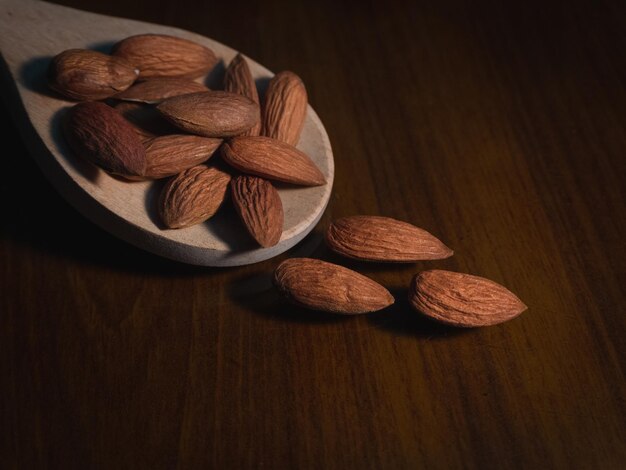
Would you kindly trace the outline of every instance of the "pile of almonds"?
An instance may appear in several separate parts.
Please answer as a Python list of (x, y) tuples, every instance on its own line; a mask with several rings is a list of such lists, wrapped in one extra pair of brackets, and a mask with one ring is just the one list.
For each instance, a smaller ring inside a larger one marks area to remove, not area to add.
[[(511, 319), (519, 315), (527, 308), (515, 295), (499, 284), (478, 276), (440, 270), (431, 270), (418, 273), (412, 279), (408, 295), (410, 306), (436, 321), (456, 327), (474, 327), (494, 325)], [(274, 283), (283, 295), (297, 305), (324, 311), (342, 314), (356, 314), (377, 311), (392, 305), (396, 300), (386, 288), (372, 280), (350, 269), (321, 260), (304, 258), (291, 258), (280, 264), (274, 274)], [(326, 231), (326, 243), (331, 250), (340, 255), (356, 260), (374, 262), (409, 263), (424, 260), (444, 259), (453, 255), (453, 251), (430, 233), (411, 224), (390, 218), (377, 216), (353, 216), (334, 220)]]
[[(145, 34), (126, 38), (115, 45), (111, 55), (84, 49), (67, 50), (54, 57), (49, 68), (48, 81), (51, 88), (69, 99), (81, 101), (70, 109), (64, 122), (65, 137), (74, 152), (109, 173), (131, 181), (169, 178), (162, 190), (159, 201), (159, 214), (164, 227), (178, 229), (204, 222), (214, 215), (229, 194), (244, 226), (260, 246), (269, 247), (278, 243), (283, 232), (284, 215), (280, 197), (272, 181), (304, 186), (325, 185), (325, 177), (308, 156), (297, 148), (307, 111), (307, 92), (300, 78), (290, 71), (279, 72), (270, 81), (261, 107), (258, 91), (246, 60), (239, 54), (228, 65), (224, 79), (224, 90), (210, 90), (196, 79), (204, 77), (217, 63), (218, 59), (212, 50), (191, 41), (167, 35)], [(208, 159), (217, 154), (221, 156), (221, 164), (207, 164)]]
[[(231, 61), (225, 73), (224, 90), (211, 90), (196, 80), (209, 72), (219, 62), (212, 50), (190, 41), (166, 35), (146, 34), (127, 38), (115, 45), (111, 55), (80, 49), (64, 51), (53, 59), (49, 69), (50, 88), (73, 100), (82, 101), (70, 109), (64, 126), (65, 136), (75, 153), (110, 173), (129, 180), (169, 178), (161, 193), (159, 211), (162, 222), (168, 228), (179, 229), (203, 222), (213, 216), (230, 192), (235, 209), (250, 235), (264, 248), (278, 244), (283, 228), (283, 211), (280, 196), (271, 181), (307, 186), (324, 185), (326, 179), (308, 156), (296, 148), (307, 112), (307, 94), (302, 82), (293, 72), (282, 72), (271, 78), (261, 107), (255, 83), (245, 59), (239, 54)], [(527, 308), (515, 295), (499, 284), (477, 276), (439, 270), (428, 270), (414, 275), (409, 288), (409, 303), (418, 311), (437, 321), (453, 326), (470, 327), (493, 325), (512, 319)], [(274, 282), (280, 292), (295, 304), (314, 309), (343, 314), (355, 314), (377, 311), (394, 303), (394, 298), (386, 288), (353, 270), (317, 259), (291, 258), (280, 264), (274, 274)], [(378, 216), (352, 216), (333, 221), (326, 233), (326, 242), (330, 249), (343, 256), (361, 261), (403, 263), (452, 257), (453, 251), (428, 232), (405, 222)], [(229, 168), (205, 163), (217, 152)]]

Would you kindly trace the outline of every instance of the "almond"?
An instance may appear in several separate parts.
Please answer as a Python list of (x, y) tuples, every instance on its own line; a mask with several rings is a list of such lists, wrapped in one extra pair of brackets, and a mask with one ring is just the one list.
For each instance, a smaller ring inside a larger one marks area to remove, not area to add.
[(285, 142), (294, 146), (298, 144), (300, 136), (304, 123), (307, 111), (307, 92), (301, 79), (291, 71), (284, 71), (275, 75), (270, 81), (266, 92), (262, 114), (262, 121), (263, 125), (262, 134)]
[(326, 232), (326, 241), (328, 246), (337, 253), (350, 258), (367, 261), (398, 262), (411, 262), (447, 258), (453, 255), (453, 251), (428, 232), (411, 224), (388, 217), (374, 216), (350, 216), (333, 221)]
[(276, 245), (280, 239), (282, 233), (284, 217), (282, 202), (278, 193), (271, 183), (258, 177), (242, 175), (231, 180), (231, 194), (235, 208), (248, 231), (261, 246), (268, 247)]
[(158, 136), (173, 134), (179, 134), (180, 130), (175, 127), (167, 120), (152, 106), (143, 103), (135, 102), (120, 101), (114, 105), (114, 109), (118, 112), (131, 124), (142, 141), (148, 140)]
[(159, 208), (159, 213), (164, 224), (170, 228), (182, 228), (197, 224), (206, 220), (213, 216), (225, 199), (230, 179), (230, 175), (216, 168), (201, 165), (186, 170), (170, 180), (162, 190)]
[[(240, 94), (247, 97), (259, 105), (259, 97), (255, 82), (250, 70), (247, 62), (242, 54), (237, 54), (231, 62), (226, 70), (224, 80), (224, 90), (230, 92)], [(250, 129), (240, 135), (259, 135), (261, 126), (260, 120)]]
[(374, 281), (356, 272), (341, 266), (315, 259), (303, 258), (293, 258), (280, 263), (274, 274), (274, 283), (281, 293), (295, 304), (312, 309), (343, 314), (356, 314), (376, 311), (384, 308), (394, 303), (394, 299), (387, 289)]
[(64, 128), (65, 135), (70, 145), (76, 154), (90, 161), (108, 172), (124, 176), (140, 176), (145, 173), (146, 163), (146, 157), (144, 148), (133, 127), (114, 109), (101, 102), (82, 102), (69, 109)]
[(272, 138), (259, 136), (242, 136), (231, 139), (223, 145), (222, 155), (225, 161), (235, 168), (243, 172), (273, 180), (308, 186), (325, 185), (325, 177), (306, 154), (286, 143)]
[(431, 270), (419, 273), (413, 278), (409, 292), (409, 301), (414, 308), (436, 321), (446, 324), (459, 327), (476, 327), (493, 325), (507, 321), (519, 315), (528, 308), (520, 299), (507, 289), (499, 284), (484, 278), (467, 274), (438, 270)]
[(130, 87), (137, 78), (137, 71), (129, 62), (122, 58), (112, 56), (95, 51), (79, 49), (71, 49), (63, 52), (54, 57), (51, 62), (48, 71), (49, 86), (56, 91), (71, 99), (82, 101), (100, 100), (114, 95)]
[(189, 79), (176, 77), (162, 77), (145, 80), (135, 84), (121, 93), (116, 94), (113, 98), (128, 101), (133, 101), (152, 104), (160, 102), (168, 98), (196, 92), (208, 91), (208, 88), (204, 85)]
[(156, 137), (144, 143), (146, 152), (147, 167), (144, 175), (146, 178), (157, 179), (175, 175), (185, 170), (198, 165), (209, 159), (221, 144), (223, 140), (190, 135), (168, 135), (166, 136)]
[(248, 98), (241, 95), (222, 91), (209, 91), (183, 95), (167, 99), (157, 105), (158, 111), (176, 126), (181, 129), (188, 132), (209, 137), (227, 137), (239, 135), (253, 127), (259, 120), (259, 106)]
[(213, 51), (195, 42), (173, 36), (157, 34), (142, 34), (127, 38), (117, 43), (113, 49), (113, 54), (117, 57), (121, 57), (127, 60), (139, 69), (139, 75), (142, 79), (156, 77), (166, 77), (177, 76), (191, 78), (201, 77), (214, 67), (218, 61)]

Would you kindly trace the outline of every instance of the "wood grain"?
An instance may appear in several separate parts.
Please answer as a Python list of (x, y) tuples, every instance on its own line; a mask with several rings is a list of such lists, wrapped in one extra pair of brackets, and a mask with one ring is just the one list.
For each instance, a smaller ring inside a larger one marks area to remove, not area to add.
[[(440, 2), (247, 2), (178, 2), (156, 8), (149, 1), (72, 2), (77, 6), (148, 21), (165, 22), (210, 36), (258, 60), (272, 70), (293, 69), (305, 82), (310, 100), (329, 132), (337, 164), (335, 186), (328, 211), (311, 236), (286, 254), (258, 265), (229, 269), (194, 268), (168, 262), (126, 245), (81, 218), (45, 181), (3, 110), (4, 145), (18, 150), (3, 153), (0, 235), (0, 460), (5, 468), (525, 468), (621, 469), (626, 461), (626, 341), (626, 253), (626, 90), (626, 9), (623, 2), (515, 2), (444, 0)], [(410, 277), (420, 269), (450, 269), (494, 279), (518, 295), (530, 309), (510, 323), (469, 331), (436, 326), (412, 313), (405, 298)], [(389, 288), (398, 301), (385, 311), (354, 319), (303, 311), (283, 303), (270, 285), (270, 272), (290, 256), (314, 256), (358, 270)], [(456, 252), (453, 258), (404, 266), (381, 266), (350, 262), (332, 255), (321, 243), (321, 234), (332, 218), (362, 213), (384, 215), (413, 222), (444, 241)]]

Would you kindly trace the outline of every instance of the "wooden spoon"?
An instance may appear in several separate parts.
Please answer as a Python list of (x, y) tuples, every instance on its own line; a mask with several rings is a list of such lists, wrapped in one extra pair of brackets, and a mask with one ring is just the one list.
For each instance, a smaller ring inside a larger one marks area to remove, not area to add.
[[(85, 216), (121, 239), (156, 254), (186, 263), (210, 266), (231, 266), (249, 264), (271, 258), (289, 249), (305, 237), (318, 222), (329, 200), (334, 176), (334, 163), (328, 136), (317, 115), (310, 106), (298, 148), (310, 156), (326, 177), (327, 185), (307, 188), (279, 187), (285, 215), (284, 230), (279, 243), (271, 248), (259, 248), (249, 236), (231, 207), (225, 207), (207, 222), (181, 230), (166, 230), (161, 227), (154, 207), (162, 184), (151, 182), (126, 182), (115, 178), (74, 156), (60, 134), (61, 119), (66, 109), (74, 104), (51, 92), (46, 85), (46, 72), (50, 59), (61, 51), (72, 48), (89, 48), (107, 52), (114, 43), (128, 36), (145, 33), (162, 33), (189, 39), (211, 48), (222, 61), (206, 79), (209, 86), (219, 84), (224, 68), (238, 52), (211, 39), (176, 28), (105, 16), (33, 0), (1, 0), (0, 5), (0, 48), (4, 61), (2, 69), (6, 84), (2, 89), (14, 119), (30, 151), (46, 175), (61, 194)], [(248, 58), (251, 70), (261, 90), (273, 73)]]

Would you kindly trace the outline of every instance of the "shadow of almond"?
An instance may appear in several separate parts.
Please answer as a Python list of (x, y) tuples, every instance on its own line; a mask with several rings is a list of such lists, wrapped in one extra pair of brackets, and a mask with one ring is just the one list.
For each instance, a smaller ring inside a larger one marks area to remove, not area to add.
[(469, 333), (470, 329), (457, 328), (435, 322), (421, 313), (413, 309), (408, 300), (408, 292), (406, 288), (398, 288), (394, 289), (389, 289), (395, 299), (395, 303), (383, 310), (367, 315), (367, 319), (370, 324), (376, 327), (399, 335), (416, 337), (431, 340), (444, 340), (447, 338), (458, 336)]
[(19, 71), (19, 75), (18, 79), (23, 86), (30, 90), (46, 96), (58, 99), (63, 99), (61, 95), (58, 94), (49, 88), (47, 83), (48, 69), (53, 56), (39, 56), (33, 58), (22, 64)]
[(210, 70), (205, 79), (204, 83), (209, 89), (214, 90), (222, 90), (224, 86), (224, 79), (226, 68), (224, 61), (221, 58), (218, 63)]
[(261, 103), (263, 103), (266, 91), (268, 87), (271, 77), (260, 77), (255, 80), (255, 82), (258, 92)]
[[(102, 42), (97, 42), (89, 44), (86, 48), (92, 50), (106, 54), (111, 54), (113, 47), (118, 41), (100, 41)], [(122, 39), (124, 38), (120, 38), (120, 40)]]
[(207, 220), (205, 223), (210, 233), (225, 244), (233, 254), (240, 254), (243, 252), (255, 250), (259, 247), (254, 240), (248, 233), (232, 205), (232, 203), (229, 198), (221, 206), (214, 216)]
[(350, 315), (340, 315), (303, 308), (292, 304), (282, 297), (272, 283), (273, 271), (263, 271), (242, 277), (233, 281), (228, 288), (229, 296), (234, 303), (247, 310), (264, 317), (296, 324), (328, 324), (339, 323), (350, 320)]
[(161, 193), (169, 178), (164, 178), (166, 179), (157, 180), (151, 183), (145, 194), (144, 206), (149, 218), (154, 225), (161, 230), (167, 230), (167, 227), (163, 223), (159, 214), (159, 202)]

